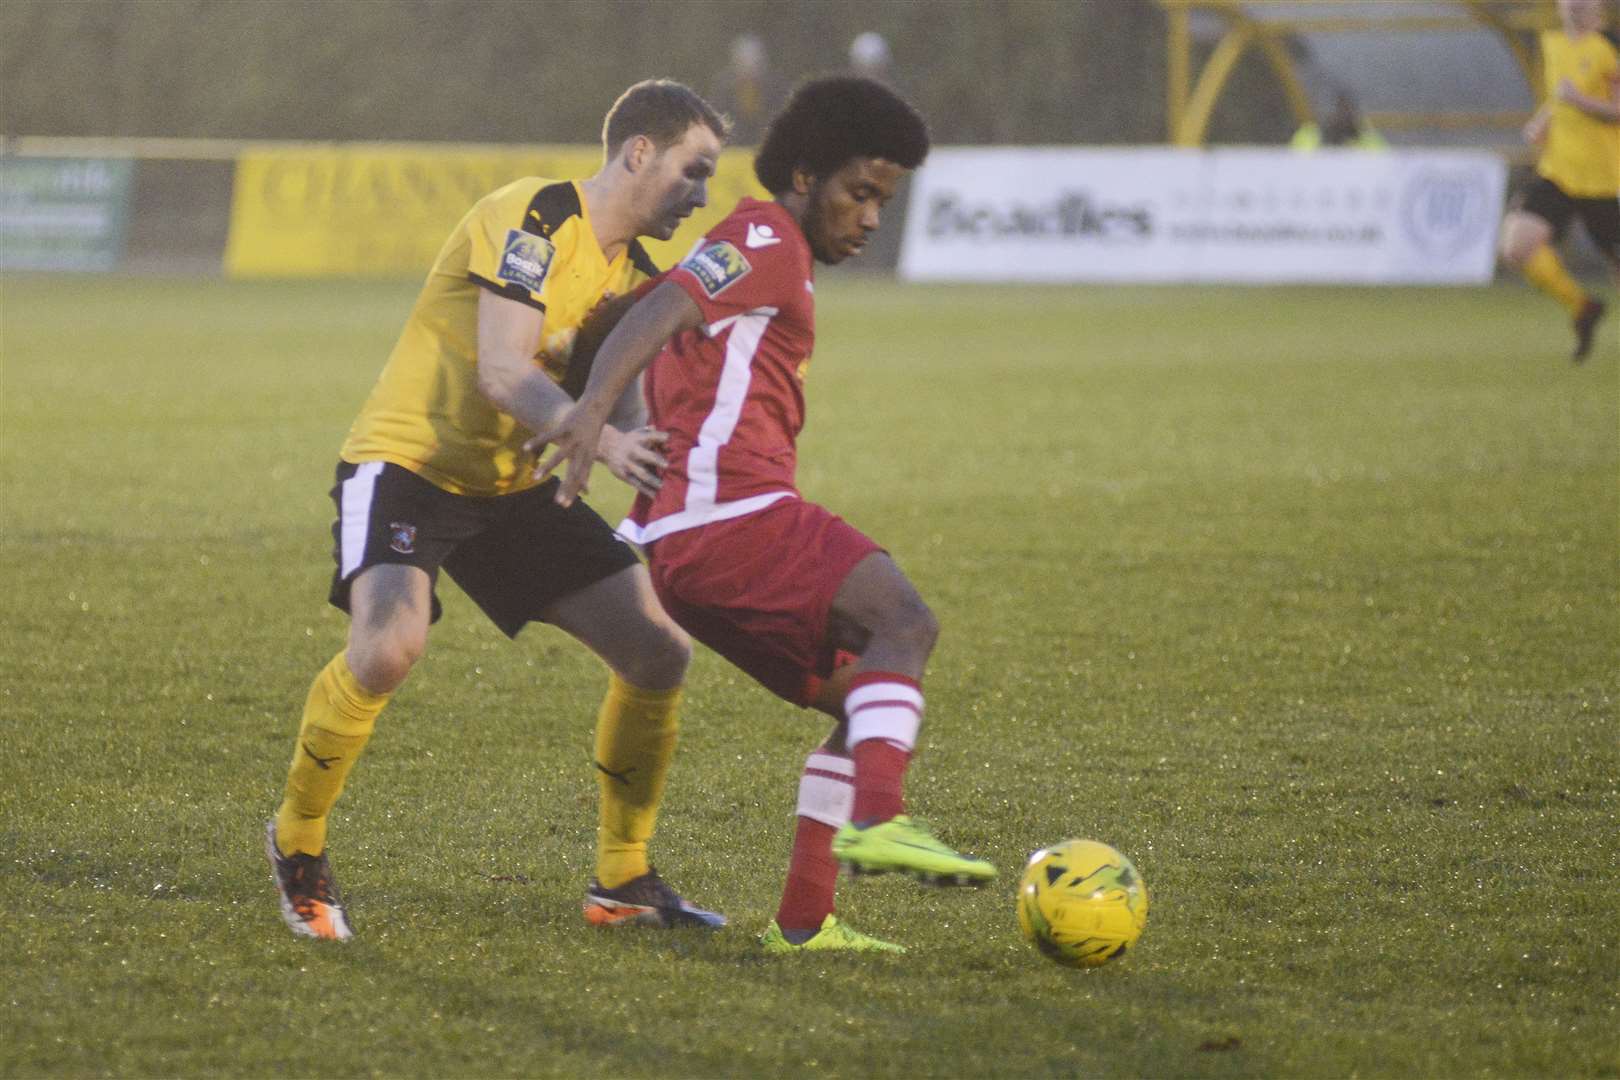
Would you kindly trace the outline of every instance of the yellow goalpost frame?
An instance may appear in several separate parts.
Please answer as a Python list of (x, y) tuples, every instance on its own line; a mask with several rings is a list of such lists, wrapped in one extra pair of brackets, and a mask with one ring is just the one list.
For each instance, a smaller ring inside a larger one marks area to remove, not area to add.
[[(1358, 32), (1493, 31), (1512, 54), (1535, 101), (1541, 100), (1539, 58), (1526, 33), (1558, 25), (1552, 0), (1520, 0), (1505, 5), (1501, 0), (1458, 0), (1456, 15), (1377, 15), (1375, 5), (1365, 5), (1366, 15), (1341, 15), (1344, 3), (1334, 2), (1334, 14), (1273, 19), (1255, 19), (1254, 12), (1265, 8), (1267, 0), (1157, 0), (1168, 17), (1167, 100), (1167, 137), (1172, 146), (1197, 147), (1205, 143), (1213, 112), (1241, 59), (1252, 48), (1258, 49), (1278, 78), (1296, 126), (1315, 121), (1313, 106), (1286, 40), (1294, 33)], [(1370, 123), (1383, 130), (1494, 128), (1512, 130), (1528, 119), (1528, 113), (1462, 111), (1428, 112), (1396, 110), (1366, 114)], [(1193, 12), (1215, 15), (1224, 22), (1223, 32), (1195, 78), (1190, 23)]]

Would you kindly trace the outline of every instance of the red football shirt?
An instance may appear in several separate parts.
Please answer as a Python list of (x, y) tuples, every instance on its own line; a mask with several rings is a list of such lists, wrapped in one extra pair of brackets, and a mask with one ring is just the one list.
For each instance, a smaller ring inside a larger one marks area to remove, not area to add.
[(635, 542), (646, 543), (670, 533), (755, 512), (781, 499), (796, 497), (796, 438), (804, 423), (803, 379), (814, 342), (813, 262), (808, 243), (795, 219), (776, 202), (745, 198), (666, 277), (686, 291), (702, 312), (703, 325), (672, 338), (649, 367), (644, 384), (651, 425), (669, 433), (662, 487), (654, 499), (639, 495), (619, 532)]

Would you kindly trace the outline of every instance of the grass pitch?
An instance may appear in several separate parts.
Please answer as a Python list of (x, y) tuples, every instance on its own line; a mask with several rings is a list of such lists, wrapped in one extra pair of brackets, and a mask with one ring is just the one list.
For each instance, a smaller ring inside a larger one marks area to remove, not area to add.
[[(333, 858), (360, 936), (346, 948), (295, 941), (280, 924), (260, 850), (310, 678), (342, 642), (344, 618), (326, 607), (330, 472), (343, 432), (385, 357), (414, 293), (411, 286), (16, 277), (3, 282), (0, 598), (0, 912), (8, 963), (0, 1007), (0, 1075), (795, 1075), (1620, 1076), (1620, 340), (1610, 333), (1586, 367), (1571, 367), (1557, 309), (1523, 290), (919, 289), (839, 277), (823, 283), (802, 486), (889, 546), (942, 618), (912, 805), (950, 841), (996, 860), (1003, 879), (980, 892), (931, 892), (895, 879), (843, 883), (840, 905), (854, 924), (912, 948), (907, 958), (763, 957), (754, 940), (773, 912), (788, 848), (797, 765), (824, 730), (700, 650), (655, 857), (679, 888), (734, 917), (721, 934), (591, 932), (576, 910), (591, 864), (594, 806), (590, 727), (605, 675), (580, 647), (543, 626), (508, 644), (449, 583), (427, 658), (387, 712), (333, 819)], [(1060, 970), (1018, 939), (1011, 888), (1029, 851), (1073, 835), (1107, 840), (1133, 857), (1153, 892), (1152, 916), (1138, 952), (1094, 973)], [(611, 517), (627, 500), (601, 477), (597, 505)]]

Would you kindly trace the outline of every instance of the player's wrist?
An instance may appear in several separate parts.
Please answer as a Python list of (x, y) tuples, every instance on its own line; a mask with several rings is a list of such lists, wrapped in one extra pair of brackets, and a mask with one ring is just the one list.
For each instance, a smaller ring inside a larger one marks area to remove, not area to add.
[(596, 443), (596, 460), (606, 460), (622, 441), (625, 435), (612, 425), (604, 423), (601, 428)]

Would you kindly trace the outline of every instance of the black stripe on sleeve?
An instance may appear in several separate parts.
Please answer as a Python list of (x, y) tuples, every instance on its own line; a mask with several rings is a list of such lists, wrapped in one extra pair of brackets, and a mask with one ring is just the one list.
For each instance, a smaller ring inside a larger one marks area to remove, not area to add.
[(649, 277), (657, 277), (660, 270), (637, 239), (629, 243), (628, 252), (631, 263), (642, 273)]
[(569, 219), (582, 213), (578, 193), (572, 182), (561, 182), (541, 188), (530, 201), (524, 213), (522, 227), (525, 231), (549, 238)]
[(526, 288), (518, 284), (495, 281), (469, 270), (467, 276), (472, 282), (496, 294), (519, 302), (543, 312), (547, 311), (545, 303), (534, 297)]

